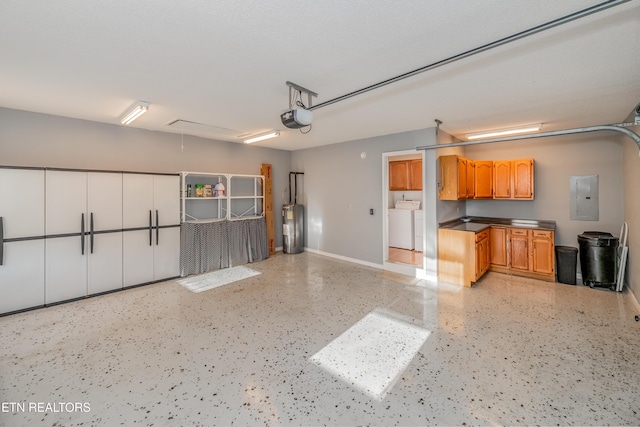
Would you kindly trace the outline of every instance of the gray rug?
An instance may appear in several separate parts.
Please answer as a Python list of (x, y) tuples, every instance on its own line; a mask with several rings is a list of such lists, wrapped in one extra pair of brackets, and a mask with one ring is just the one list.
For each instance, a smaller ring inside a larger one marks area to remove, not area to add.
[(177, 283), (194, 293), (198, 293), (232, 283), (261, 274), (260, 272), (251, 269), (243, 266), (236, 266), (238, 267), (225, 268), (212, 272), (186, 278), (177, 281)]

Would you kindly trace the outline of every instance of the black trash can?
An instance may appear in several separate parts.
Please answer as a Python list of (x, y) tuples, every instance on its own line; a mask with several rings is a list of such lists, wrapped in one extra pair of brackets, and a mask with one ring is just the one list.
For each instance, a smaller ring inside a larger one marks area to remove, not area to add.
[(578, 235), (578, 241), (580, 248), (580, 259), (583, 284), (592, 287), (615, 287), (616, 281), (616, 254), (618, 243), (618, 239), (609, 233), (594, 231), (588, 231)]
[(576, 279), (577, 261), (578, 249), (574, 247), (562, 246), (556, 246), (555, 250), (557, 269), (557, 278), (558, 282), (572, 285), (576, 285)]

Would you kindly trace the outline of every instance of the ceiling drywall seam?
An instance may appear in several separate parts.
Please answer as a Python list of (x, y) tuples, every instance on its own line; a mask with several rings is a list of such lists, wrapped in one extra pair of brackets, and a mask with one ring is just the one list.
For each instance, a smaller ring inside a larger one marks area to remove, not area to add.
[(632, 0), (610, 0), (556, 19), (489, 43), (419, 68), (385, 80), (335, 98), (320, 103), (306, 109), (310, 110), (315, 110), (353, 97), (424, 72), (449, 64), (509, 43), (576, 20), (627, 2)]

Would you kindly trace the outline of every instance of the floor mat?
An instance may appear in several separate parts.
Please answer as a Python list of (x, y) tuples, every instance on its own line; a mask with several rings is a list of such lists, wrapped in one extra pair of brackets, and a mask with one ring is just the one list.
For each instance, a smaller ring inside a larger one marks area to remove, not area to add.
[(178, 280), (177, 283), (186, 288), (191, 292), (198, 293), (225, 285), (254, 276), (262, 273), (243, 266), (238, 266), (229, 268), (221, 269), (216, 271)]

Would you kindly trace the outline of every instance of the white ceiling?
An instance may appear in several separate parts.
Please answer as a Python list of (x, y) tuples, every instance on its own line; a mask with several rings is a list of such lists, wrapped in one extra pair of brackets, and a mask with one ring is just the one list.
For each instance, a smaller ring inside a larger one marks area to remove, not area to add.
[(73, 0), (50, 1), (1, 0), (0, 5), (0, 106), (114, 124), (139, 99), (152, 103), (149, 112), (130, 126), (180, 134), (180, 127), (167, 125), (176, 119), (205, 124), (206, 132), (196, 126), (184, 126), (182, 132), (237, 142), (236, 135), (280, 128), (280, 138), (256, 143), (260, 146), (292, 150), (435, 126), (434, 119), (443, 120), (442, 129), (453, 134), (542, 122), (547, 130), (620, 122), (625, 119), (640, 99), (640, 0), (635, 0), (527, 38), (317, 110), (310, 134), (284, 128), (278, 115), (289, 106), (287, 79), (318, 93), (317, 104), (599, 3), (593, 0), (321, 0), (212, 0), (121, 0), (99, 1)]

